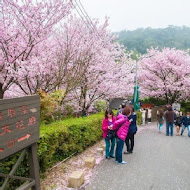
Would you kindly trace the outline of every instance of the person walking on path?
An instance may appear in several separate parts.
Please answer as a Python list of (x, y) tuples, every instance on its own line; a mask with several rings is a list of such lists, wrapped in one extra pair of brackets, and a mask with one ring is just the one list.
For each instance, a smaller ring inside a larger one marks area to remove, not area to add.
[(173, 136), (173, 131), (174, 117), (174, 111), (172, 110), (172, 106), (169, 106), (168, 108), (168, 112), (167, 110), (165, 114), (166, 120), (166, 136), (169, 136), (169, 132), (170, 130), (170, 135)]
[(186, 127), (187, 129), (188, 127), (188, 135), (190, 138), (190, 112), (187, 112), (186, 117), (185, 115), (182, 119), (182, 128), (181, 135), (183, 135), (183, 133)]
[(113, 125), (113, 130), (117, 130), (117, 143), (115, 157), (116, 155), (116, 162), (120, 163), (121, 164), (125, 164), (128, 162), (123, 161), (122, 158), (124, 144), (129, 128), (129, 126), (132, 121), (132, 119), (129, 120), (128, 118), (131, 114), (131, 108), (128, 106), (127, 106), (123, 109), (122, 114), (117, 115), (117, 119)]
[(140, 111), (142, 114), (142, 125), (145, 125), (146, 114), (146, 110), (145, 109), (141, 109)]
[[(114, 133), (112, 129), (112, 127), (116, 119), (114, 116), (113, 111), (111, 110), (106, 110), (105, 115), (105, 117), (102, 123), (103, 138), (105, 139), (106, 148), (105, 151), (105, 157), (108, 159), (110, 159), (110, 157), (115, 158), (114, 155), (115, 139), (116, 139), (114, 135)], [(110, 145), (111, 143), (111, 147), (110, 149)]]
[(176, 131), (178, 137), (179, 135), (179, 133), (182, 121), (183, 117), (183, 113), (181, 110), (178, 115), (177, 113), (176, 116), (176, 121), (175, 126), (176, 124)]
[(126, 138), (125, 141), (127, 149), (128, 150), (124, 151), (124, 154), (129, 154), (133, 153), (134, 143), (134, 135), (136, 134), (137, 130), (137, 123), (136, 125), (137, 116), (133, 106), (131, 106), (132, 112), (133, 112), (128, 118), (129, 120), (132, 119), (132, 121), (129, 127), (129, 130)]
[(161, 133), (162, 128), (164, 123), (164, 112), (161, 108), (158, 112), (157, 116), (158, 122), (159, 133)]

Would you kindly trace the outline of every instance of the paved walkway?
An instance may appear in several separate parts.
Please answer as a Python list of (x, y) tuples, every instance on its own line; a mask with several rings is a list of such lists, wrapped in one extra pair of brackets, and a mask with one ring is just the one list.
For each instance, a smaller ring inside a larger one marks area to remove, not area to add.
[(129, 163), (125, 165), (122, 165), (115, 163), (114, 159), (109, 160), (105, 160), (96, 168), (90, 184), (84, 190), (190, 190), (190, 139), (187, 135), (187, 131), (184, 132), (183, 136), (176, 136), (176, 129), (174, 126), (174, 135), (173, 137), (165, 135), (165, 125), (161, 134), (158, 133), (156, 123), (152, 123), (145, 126), (141, 128), (135, 136), (135, 145), (133, 154), (123, 156), (123, 160)]

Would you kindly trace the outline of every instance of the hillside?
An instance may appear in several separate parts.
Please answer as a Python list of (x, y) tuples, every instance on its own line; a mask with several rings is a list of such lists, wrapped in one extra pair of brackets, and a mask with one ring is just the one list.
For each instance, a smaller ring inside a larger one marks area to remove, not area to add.
[(190, 48), (190, 28), (185, 26), (181, 27), (173, 26), (169, 26), (166, 28), (161, 28), (157, 29), (149, 28), (139, 28), (135, 30), (131, 31), (123, 31), (119, 32), (119, 42), (124, 44), (127, 48), (128, 50), (132, 50), (136, 49), (138, 52), (143, 54), (146, 53), (146, 49), (148, 49), (151, 47), (157, 47), (161, 48), (165, 47), (169, 47), (173, 48), (174, 47), (178, 49), (182, 49), (184, 50)]

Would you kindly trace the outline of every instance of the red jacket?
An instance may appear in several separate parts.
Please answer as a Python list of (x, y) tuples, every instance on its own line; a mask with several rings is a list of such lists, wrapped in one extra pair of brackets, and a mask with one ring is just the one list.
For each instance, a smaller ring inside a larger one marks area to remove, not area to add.
[[(103, 138), (107, 138), (106, 137), (108, 133), (109, 120), (106, 118), (105, 118), (102, 123), (103, 137)], [(112, 119), (113, 125), (115, 123), (116, 119), (113, 115)]]
[(113, 126), (113, 130), (114, 130), (118, 129), (117, 133), (117, 137), (124, 141), (125, 141), (126, 137), (128, 133), (130, 123), (128, 118), (125, 116), (121, 114), (120, 113), (117, 117), (117, 122), (116, 120)]

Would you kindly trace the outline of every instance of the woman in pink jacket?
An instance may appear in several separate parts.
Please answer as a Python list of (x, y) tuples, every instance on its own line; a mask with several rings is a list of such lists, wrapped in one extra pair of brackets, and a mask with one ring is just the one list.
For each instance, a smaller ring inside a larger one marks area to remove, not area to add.
[(128, 106), (127, 106), (123, 109), (122, 114), (117, 115), (117, 121), (115, 121), (112, 128), (113, 130), (117, 130), (117, 138), (116, 155), (116, 162), (120, 163), (121, 164), (125, 164), (128, 162), (123, 161), (122, 158), (122, 154), (125, 140), (128, 133), (130, 123), (132, 122), (132, 118), (130, 121), (128, 118), (131, 114), (132, 109)]
[[(115, 122), (116, 118), (115, 118), (112, 110), (106, 110), (105, 115), (105, 117), (102, 124), (103, 136), (104, 139), (105, 137), (106, 148), (105, 150), (106, 154), (107, 155), (105, 155), (107, 159), (114, 158), (115, 158), (114, 155), (115, 139), (114, 133), (112, 133), (112, 127)], [(111, 143), (111, 147), (110, 149), (110, 145)]]

